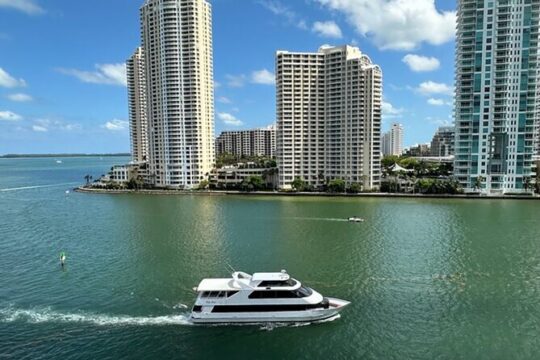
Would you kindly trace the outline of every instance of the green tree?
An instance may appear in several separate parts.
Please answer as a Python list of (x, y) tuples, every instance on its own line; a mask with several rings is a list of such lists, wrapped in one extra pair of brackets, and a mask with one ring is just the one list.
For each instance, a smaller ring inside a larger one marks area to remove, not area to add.
[(358, 183), (351, 183), (349, 187), (348, 188), (348, 192), (353, 193), (358, 193), (362, 191), (362, 185)]
[(341, 193), (345, 192), (346, 186), (346, 184), (344, 180), (340, 179), (333, 179), (335, 180), (331, 180), (328, 184), (328, 191), (334, 193)]
[(264, 182), (261, 176), (251, 176), (245, 178), (240, 185), (240, 189), (243, 191), (258, 191), (264, 189)]
[(396, 163), (398, 163), (400, 159), (400, 157), (395, 155), (386, 155), (388, 156), (384, 156), (381, 161), (381, 164), (383, 168), (388, 168)]
[(221, 168), (225, 166), (234, 165), (238, 162), (238, 158), (234, 155), (230, 153), (224, 153), (219, 155), (218, 155), (216, 159), (216, 168)]
[(308, 185), (306, 181), (299, 177), (296, 177), (291, 184), (291, 187), (296, 191), (301, 192), (306, 190)]
[(473, 188), (477, 190), (480, 190), (484, 181), (484, 177), (482, 176), (477, 176), (473, 183)]
[(202, 180), (199, 184), (197, 188), (199, 190), (206, 190), (209, 186), (209, 181), (207, 180)]

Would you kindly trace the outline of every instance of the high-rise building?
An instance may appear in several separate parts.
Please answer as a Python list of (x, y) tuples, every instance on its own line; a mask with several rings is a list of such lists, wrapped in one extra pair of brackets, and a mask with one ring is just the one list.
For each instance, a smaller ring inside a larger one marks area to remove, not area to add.
[(269, 126), (265, 128), (237, 131), (223, 131), (216, 139), (216, 155), (220, 155), (226, 153), (234, 155), (238, 157), (247, 156), (259, 156), (274, 157), (276, 148), (276, 133), (275, 126)]
[(205, 0), (147, 0), (141, 8), (141, 22), (142, 44), (145, 63), (149, 153), (149, 176), (156, 186), (191, 188), (200, 183), (210, 171), (214, 162), (214, 120), (212, 34), (211, 5)]
[(538, 47), (540, 15), (539, 1), (534, 0), (459, 0), (456, 51), (456, 80), (455, 121), (456, 129), (454, 174), (466, 190), (472, 190), (480, 179), (484, 191), (489, 193), (523, 192), (523, 179), (532, 176), (532, 159), (535, 149), (535, 129), (539, 114), (538, 71)]
[(397, 123), (393, 123), (389, 131), (383, 134), (382, 139), (382, 152), (384, 156), (390, 155), (394, 155), (398, 156), (402, 155), (403, 151), (403, 126)]
[(277, 160), (279, 168), (279, 188), (290, 188), (295, 178), (300, 178), (312, 186), (319, 187), (329, 180), (341, 179), (348, 183), (360, 183), (366, 188), (377, 188), (380, 184), (380, 156), (381, 152), (380, 135), (382, 91), (382, 70), (356, 47), (342, 46), (340, 47), (323, 47), (314, 53), (302, 53), (283, 51), (278, 51), (276, 57), (277, 108)]
[(454, 155), (455, 135), (455, 128), (452, 126), (448, 126), (446, 127), (439, 127), (433, 137), (431, 144), (431, 156), (440, 157), (446, 157)]
[(148, 131), (146, 111), (146, 84), (145, 77), (144, 54), (140, 46), (126, 62), (127, 73), (128, 93), (129, 116), (131, 147), (131, 152), (133, 161), (140, 162), (148, 160)]

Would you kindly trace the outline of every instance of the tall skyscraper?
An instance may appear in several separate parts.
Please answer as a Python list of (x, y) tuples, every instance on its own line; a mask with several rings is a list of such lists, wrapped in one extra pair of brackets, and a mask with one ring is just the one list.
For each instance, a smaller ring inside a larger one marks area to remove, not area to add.
[(228, 153), (239, 157), (244, 156), (261, 156), (274, 157), (276, 148), (276, 131), (275, 126), (269, 126), (266, 128), (254, 129), (250, 130), (232, 131), (224, 131), (216, 138), (216, 155)]
[(372, 63), (369, 57), (355, 47), (344, 46), (340, 47), (322, 47), (317, 53), (296, 53), (278, 50), (276, 57), (277, 109), (277, 160), (279, 168), (279, 186), (286, 189), (291, 187), (291, 183), (298, 177), (315, 187), (322, 186), (327, 180), (342, 179), (347, 183), (360, 183), (366, 188), (377, 188), (380, 184), (380, 137), (382, 86), (382, 73), (380, 67)]
[(131, 152), (133, 161), (140, 162), (148, 160), (148, 131), (146, 109), (146, 84), (145, 77), (144, 54), (140, 46), (126, 62), (127, 68), (128, 96), (130, 130), (131, 146)]
[(532, 176), (532, 159), (535, 149), (535, 128), (538, 124), (539, 97), (538, 88), (538, 49), (540, 10), (538, 0), (459, 0), (456, 51), (456, 88), (455, 115), (456, 131), (455, 150), (456, 154), (454, 174), (466, 190), (473, 190), (479, 179), (483, 184), (483, 191), (490, 193), (519, 192), (523, 190), (523, 178)]
[(397, 123), (393, 123), (389, 131), (383, 134), (382, 141), (382, 149), (383, 155), (394, 155), (398, 156), (402, 155), (403, 151), (403, 126)]
[(447, 127), (439, 127), (436, 132), (431, 142), (431, 155), (437, 157), (446, 157), (454, 155), (455, 135), (455, 129), (452, 125)]
[(191, 188), (200, 183), (210, 171), (214, 162), (214, 120), (212, 34), (211, 6), (206, 0), (147, 0), (141, 8), (141, 25), (142, 41), (145, 63), (149, 152), (149, 176), (156, 186)]

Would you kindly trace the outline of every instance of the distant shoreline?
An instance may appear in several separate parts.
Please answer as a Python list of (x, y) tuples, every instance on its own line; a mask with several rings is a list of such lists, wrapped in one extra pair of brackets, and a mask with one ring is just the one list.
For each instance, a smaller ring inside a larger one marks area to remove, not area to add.
[(173, 195), (212, 196), (264, 196), (287, 197), (335, 197), (358, 198), (412, 198), (435, 199), (471, 199), (494, 200), (498, 199), (505, 200), (540, 200), (540, 196), (504, 195), (491, 196), (456, 194), (458, 195), (442, 194), (416, 194), (394, 193), (359, 193), (355, 194), (341, 193), (305, 192), (279, 192), (267, 191), (247, 192), (224, 190), (212, 190), (196, 191), (174, 190), (159, 189), (151, 190), (130, 190), (126, 189), (122, 190), (113, 190), (90, 188), (81, 186), (74, 189), (76, 192), (100, 194), (111, 194), (115, 195), (126, 194), (159, 195)]
[(17, 158), (58, 158), (81, 157), (128, 157), (132, 155), (129, 153), (109, 153), (107, 154), (10, 154), (0, 155), (0, 158), (12, 159)]

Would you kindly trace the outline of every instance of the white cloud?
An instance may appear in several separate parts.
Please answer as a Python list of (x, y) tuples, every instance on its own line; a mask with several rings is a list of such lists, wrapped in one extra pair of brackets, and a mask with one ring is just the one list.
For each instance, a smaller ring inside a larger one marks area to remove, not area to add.
[(391, 103), (383, 101), (382, 104), (382, 116), (387, 119), (400, 117), (404, 110), (403, 108), (395, 108)]
[(17, 93), (13, 94), (7, 95), (7, 98), (12, 101), (17, 102), (28, 102), (33, 101), (33, 99), (30, 95), (22, 93)]
[(243, 125), (243, 122), (235, 117), (234, 115), (227, 113), (218, 113), (218, 118), (224, 122), (225, 124), (233, 126), (239, 126)]
[(440, 11), (436, 8), (435, 0), (316, 0), (321, 4), (333, 10), (341, 12), (346, 16), (348, 21), (356, 30), (360, 34), (371, 39), (380, 49), (408, 50), (416, 48), (421, 44), (425, 42), (432, 45), (440, 45), (453, 39), (455, 35), (456, 11)]
[(214, 89), (217, 89), (221, 87), (221, 83), (217, 81), (214, 81)]
[(339, 26), (333, 21), (329, 21), (323, 22), (318, 21), (313, 24), (312, 31), (320, 36), (329, 38), (333, 38), (338, 39), (342, 38), (342, 32)]
[(258, 84), (271, 85), (275, 84), (275, 75), (271, 72), (265, 69), (261, 69), (263, 70), (254, 71), (252, 74), (252, 82)]
[(217, 101), (224, 104), (230, 104), (233, 102), (230, 99), (224, 96), (221, 96), (217, 98)]
[(299, 22), (298, 20), (297, 27), (303, 30), (308, 30), (308, 26), (305, 20), (300, 20)]
[(417, 72), (427, 72), (437, 70), (440, 66), (440, 62), (437, 58), (433, 57), (427, 57), (413, 54), (409, 54), (403, 57), (402, 61), (407, 64), (412, 71)]
[(129, 126), (129, 122), (127, 121), (117, 119), (113, 119), (113, 120), (107, 122), (101, 126), (101, 127), (111, 131), (122, 131), (127, 130)]
[[(79, 124), (73, 123), (66, 123), (62, 121), (58, 120), (53, 120), (44, 118), (34, 120), (33, 130), (36, 131), (42, 131), (42, 132), (51, 130), (72, 131), (79, 130), (83, 127)], [(36, 127), (42, 129), (46, 130), (36, 130)]]
[(33, 131), (38, 132), (47, 132), (48, 130), (49, 129), (43, 126), (37, 125), (33, 125), (32, 128)]
[(443, 106), (448, 105), (446, 106), (451, 106), (453, 105), (451, 101), (445, 101), (444, 99), (434, 98), (430, 98), (427, 100), (428, 104), (435, 106)]
[(13, 121), (13, 122), (17, 121), (22, 120), (22, 116), (19, 115), (10, 111), (0, 111), (0, 121)]
[(453, 95), (453, 88), (450, 86), (446, 84), (442, 83), (437, 83), (432, 81), (428, 81), (420, 84), (416, 90), (418, 92), (423, 95), (431, 95), (435, 94), (446, 95)]
[(274, 14), (276, 15), (283, 16), (289, 20), (292, 21), (296, 18), (296, 16), (295, 12), (291, 10), (280, 2), (276, 0), (268, 0), (264, 1), (259, 1), (259, 3)]
[(227, 85), (230, 87), (236, 88), (243, 87), (245, 83), (246, 80), (246, 76), (242, 74), (240, 75), (234, 75), (227, 74), (225, 77), (227, 81)]
[(0, 7), (10, 8), (16, 10), (21, 11), (30, 15), (35, 15), (44, 13), (44, 9), (39, 6), (34, 0), (0, 0)]
[(127, 86), (126, 68), (124, 63), (120, 63), (116, 64), (95, 64), (96, 71), (86, 71), (75, 69), (58, 68), (58, 71), (64, 74), (73, 76), (86, 83), (114, 85)]
[(296, 13), (288, 7), (284, 5), (278, 0), (260, 0), (258, 3), (267, 9), (275, 15), (283, 17), (288, 25), (293, 25), (303, 30), (307, 30), (308, 28), (307, 24), (305, 20), (300, 18), (297, 13)]
[(12, 88), (19, 87), (23, 87), (27, 86), (25, 80), (21, 79), (17, 79), (13, 77), (3, 69), (0, 66), (0, 87)]
[(449, 116), (449, 119), (443, 119), (439, 118), (427, 117), (426, 120), (435, 125), (440, 126), (452, 126), (451, 116)]

